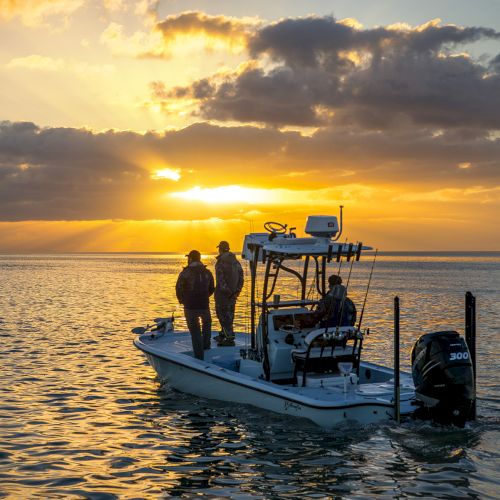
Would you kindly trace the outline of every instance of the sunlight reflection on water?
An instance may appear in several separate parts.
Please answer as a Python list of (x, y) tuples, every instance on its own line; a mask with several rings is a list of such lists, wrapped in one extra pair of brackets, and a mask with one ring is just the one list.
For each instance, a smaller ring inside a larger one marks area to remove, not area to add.
[[(171, 495), (252, 498), (334, 497), (369, 498), (376, 496), (472, 497), (495, 498), (499, 483), (499, 356), (498, 341), (499, 321), (500, 255), (379, 256), (363, 324), (371, 329), (364, 358), (391, 364), (392, 342), (392, 299), (399, 294), (402, 306), (402, 361), (408, 369), (408, 354), (417, 336), (426, 332), (452, 328), (463, 332), (463, 306), (465, 289), (478, 295), (479, 372), (479, 421), (464, 430), (442, 429), (419, 423), (339, 429), (329, 433), (308, 422), (273, 414), (254, 408), (200, 399), (160, 387), (141, 353), (132, 347), (130, 328), (175, 311), (177, 328), (184, 328), (182, 312), (176, 304), (173, 286), (185, 258), (171, 255), (98, 255), (0, 256), (2, 283), (0, 331), (2, 342), (2, 376), (0, 384), (0, 496), (67, 498), (147, 498)], [(358, 305), (362, 303), (371, 263), (370, 256), (356, 266), (348, 291)], [(248, 294), (245, 288), (238, 304), (236, 328), (246, 330)], [(297, 288), (289, 283), (287, 292), (293, 297)], [(205, 262), (212, 268), (214, 260), (211, 256)]]

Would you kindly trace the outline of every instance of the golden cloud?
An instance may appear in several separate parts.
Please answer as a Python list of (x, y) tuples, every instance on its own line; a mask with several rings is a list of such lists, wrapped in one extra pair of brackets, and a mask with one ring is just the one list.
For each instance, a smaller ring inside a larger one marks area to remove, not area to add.
[(220, 15), (216, 16), (210, 15), (197, 11), (188, 11), (180, 14), (168, 16), (161, 22), (157, 24), (156, 29), (161, 32), (166, 43), (170, 43), (176, 38), (183, 35), (204, 35), (209, 39), (219, 39), (227, 42), (232, 45), (245, 45), (249, 35), (254, 32), (261, 23), (257, 18), (238, 18)]
[(500, 202), (500, 186), (496, 187), (473, 186), (465, 188), (449, 188), (429, 191), (425, 192), (407, 193), (396, 196), (393, 201), (418, 202), (418, 201), (437, 202), (446, 202), (463, 203), (466, 201), (474, 201), (483, 204), (496, 203)]
[(104, 31), (101, 36), (101, 42), (109, 47), (114, 53), (134, 57), (157, 57), (170, 58), (174, 52), (178, 55), (179, 51), (183, 52), (220, 49), (238, 53), (245, 50), (248, 37), (255, 31), (261, 22), (254, 18), (236, 18), (225, 16), (211, 16), (201, 12), (189, 11), (180, 14), (167, 16), (164, 20), (155, 24), (152, 30), (144, 31), (136, 31), (129, 35), (125, 34), (123, 25), (112, 22)]

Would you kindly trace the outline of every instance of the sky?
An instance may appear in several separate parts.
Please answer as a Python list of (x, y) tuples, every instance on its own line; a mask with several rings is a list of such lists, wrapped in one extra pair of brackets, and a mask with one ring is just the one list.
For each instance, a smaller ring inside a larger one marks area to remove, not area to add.
[(307, 215), (339, 214), (339, 204), (344, 206), (344, 237), (384, 250), (500, 250), (500, 0), (425, 0), (331, 1), (321, 0), (230, 1), (170, 0), (0, 0), (0, 253), (127, 251), (214, 252), (221, 238), (229, 241), (233, 250), (240, 251), (244, 233), (261, 230), (267, 220), (293, 225), (302, 236)]

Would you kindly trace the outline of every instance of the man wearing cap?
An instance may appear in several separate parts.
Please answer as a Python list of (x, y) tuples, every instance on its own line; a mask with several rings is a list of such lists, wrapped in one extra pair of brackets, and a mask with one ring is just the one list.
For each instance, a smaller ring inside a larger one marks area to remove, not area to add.
[(215, 338), (219, 346), (230, 346), (235, 345), (233, 325), (236, 302), (243, 286), (244, 280), (243, 271), (241, 265), (234, 254), (230, 250), (228, 241), (221, 241), (218, 246), (219, 254), (216, 259), (215, 269), (216, 275), (215, 299), (216, 313), (222, 329), (221, 333)]
[(187, 325), (190, 332), (195, 357), (199, 359), (204, 359), (204, 350), (210, 349), (211, 337), (211, 316), (209, 306), (209, 298), (214, 292), (214, 279), (212, 273), (202, 264), (200, 252), (193, 250), (185, 257), (188, 257), (188, 265), (180, 272), (176, 285), (176, 294), (179, 301), (184, 307), (184, 311)]

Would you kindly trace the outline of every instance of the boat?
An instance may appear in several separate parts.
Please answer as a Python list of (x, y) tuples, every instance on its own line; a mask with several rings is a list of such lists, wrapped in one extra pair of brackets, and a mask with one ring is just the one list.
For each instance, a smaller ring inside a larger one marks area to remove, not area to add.
[[(393, 367), (385, 366), (364, 359), (363, 350), (369, 331), (362, 323), (377, 252), (374, 257), (362, 307), (356, 324), (352, 317), (345, 320), (343, 312), (348, 305), (348, 288), (353, 267), (371, 248), (360, 243), (338, 242), (342, 232), (342, 207), (339, 222), (336, 216), (317, 215), (307, 217), (304, 237), (296, 237), (295, 229), (274, 221), (264, 224), (265, 231), (245, 235), (241, 256), (248, 264), (250, 272), (250, 331), (235, 333), (235, 345), (218, 347), (214, 338), (202, 361), (194, 357), (190, 334), (186, 331), (176, 331), (173, 317), (156, 318), (152, 326), (134, 328), (134, 345), (142, 351), (162, 382), (179, 391), (204, 398), (249, 405), (289, 416), (306, 418), (325, 428), (331, 428), (345, 422), (354, 421), (364, 425), (389, 420), (399, 421), (410, 416), (462, 426), (475, 415), (474, 349), (456, 332), (434, 332), (421, 336), (415, 344), (412, 354), (412, 374), (399, 370), (399, 299), (395, 298), (395, 351)], [(333, 268), (339, 271), (342, 265), (347, 276), (346, 284), (335, 302), (338, 311), (332, 321), (318, 321), (316, 310), (320, 302), (327, 294), (327, 272)], [(297, 282), (297, 298), (283, 301), (280, 287), (283, 278)], [(470, 321), (469, 337), (475, 336), (475, 322)], [(212, 332), (213, 339), (219, 332)]]

